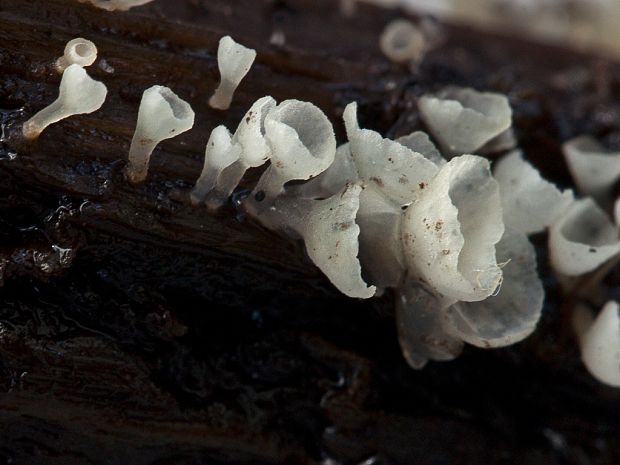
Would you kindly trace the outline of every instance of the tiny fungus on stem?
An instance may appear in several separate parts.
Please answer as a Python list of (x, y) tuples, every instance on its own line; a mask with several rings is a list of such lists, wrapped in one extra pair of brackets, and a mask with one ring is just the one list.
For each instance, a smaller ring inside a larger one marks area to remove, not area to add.
[(129, 153), (129, 163), (127, 167), (127, 177), (131, 183), (138, 183), (144, 181), (147, 175), (150, 158), (155, 147), (163, 140), (174, 137), (192, 128), (194, 123), (194, 113), (190, 105), (179, 97), (167, 87), (156, 85), (144, 91), (139, 109), (136, 128), (132, 140)]
[(70, 65), (75, 64), (84, 67), (92, 65), (95, 61), (97, 57), (97, 48), (93, 42), (83, 38), (75, 38), (67, 43), (64, 50), (64, 54), (62, 57), (58, 58), (55, 65), (58, 72), (62, 73)]
[(249, 71), (256, 57), (256, 51), (237, 43), (229, 36), (225, 36), (220, 40), (217, 55), (219, 69), (221, 77), (220, 83), (209, 101), (211, 107), (216, 109), (225, 110), (229, 108), (235, 91), (241, 81)]
[(103, 83), (93, 80), (80, 65), (74, 64), (67, 67), (63, 73), (60, 85), (58, 98), (51, 104), (37, 113), (23, 125), (23, 134), (28, 139), (36, 139), (46, 127), (61, 120), (74, 115), (91, 113), (102, 107), (107, 95), (107, 88)]

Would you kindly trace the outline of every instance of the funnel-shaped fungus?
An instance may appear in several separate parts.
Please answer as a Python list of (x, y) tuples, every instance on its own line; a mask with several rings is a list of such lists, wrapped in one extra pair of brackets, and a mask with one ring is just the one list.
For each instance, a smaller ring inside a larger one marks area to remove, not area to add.
[(470, 88), (458, 88), (452, 87), (444, 90), (435, 95), (426, 95), (421, 97), (418, 102), (418, 108), (423, 119), (446, 152), (452, 155), (474, 153), (486, 143), (511, 127), (512, 111), (506, 96), (497, 93), (479, 92)]
[(286, 100), (268, 113), (264, 121), (265, 131), (265, 136), (271, 149), (271, 164), (263, 174), (255, 188), (255, 192), (263, 192), (266, 198), (272, 199), (281, 193), (286, 182), (293, 180), (305, 180), (317, 175), (326, 170), (334, 161), (336, 150), (336, 141), (332, 125), (323, 112), (311, 103), (294, 100)]
[(620, 253), (620, 235), (618, 227), (612, 223), (606, 213), (598, 207), (592, 198), (586, 198), (573, 203), (566, 211), (550, 228), (549, 241), (549, 247), (551, 263), (557, 273), (567, 276), (578, 276), (594, 270)]
[(541, 315), (544, 298), (544, 289), (541, 281), (537, 274), (536, 255), (535, 249), (523, 233), (508, 227), (497, 246), (497, 260), (503, 264), (503, 280), (498, 292), (479, 302), (460, 302), (452, 306), (446, 313), (446, 318), (449, 323), (446, 327), (448, 332), (468, 343), (483, 348), (501, 347), (515, 343), (525, 338), (533, 332)]
[(396, 63), (405, 63), (411, 61), (418, 62), (424, 54), (427, 46), (424, 34), (418, 27), (411, 22), (406, 20), (398, 19), (389, 23), (382, 32), (379, 42), (380, 48), (384, 55), (392, 61)]
[(107, 95), (107, 88), (103, 83), (93, 80), (80, 65), (74, 64), (67, 67), (63, 73), (60, 85), (58, 98), (51, 104), (37, 113), (23, 125), (23, 133), (26, 138), (31, 139), (37, 138), (46, 127), (61, 120), (74, 115), (91, 113), (99, 109), (103, 104)]
[(195, 205), (204, 201), (208, 193), (214, 189), (218, 178), (223, 170), (239, 159), (243, 148), (238, 144), (233, 144), (231, 138), (231, 134), (225, 126), (218, 126), (213, 130), (211, 134), (205, 150), (205, 158), (202, 172), (193, 189), (190, 194), (191, 201)]
[(138, 183), (144, 181), (147, 175), (150, 158), (155, 147), (163, 140), (174, 137), (192, 128), (194, 123), (194, 112), (188, 103), (181, 99), (167, 87), (156, 85), (144, 91), (139, 109), (136, 128), (132, 140), (129, 153), (129, 163), (127, 167), (127, 177), (131, 183)]
[(149, 3), (154, 0), (78, 0), (83, 3), (90, 3), (94, 6), (108, 11), (126, 11), (134, 7), (143, 5)]
[(75, 38), (67, 43), (62, 57), (58, 58), (56, 62), (56, 68), (58, 72), (62, 72), (70, 65), (75, 64), (84, 67), (92, 65), (95, 61), (97, 57), (97, 49), (94, 43), (84, 38)]
[(575, 329), (580, 347), (582, 361), (590, 373), (601, 382), (614, 387), (620, 387), (620, 305), (614, 301), (609, 301), (594, 320), (589, 310), (582, 306), (576, 308), (573, 317), (573, 325)]
[(406, 210), (402, 230), (404, 248), (410, 272), (437, 294), (449, 300), (477, 301), (485, 299), (495, 291), (502, 278), (502, 271), (496, 261), (495, 246), (504, 234), (499, 187), (491, 175), (488, 160), (472, 155), (463, 155), (448, 162), (421, 192), (416, 202)]
[(505, 224), (526, 234), (541, 232), (551, 225), (566, 209), (575, 200), (572, 191), (568, 190), (561, 192), (554, 185), (543, 179), (537, 169), (523, 159), (521, 152), (517, 150), (505, 156), (497, 162), (494, 168), (494, 176), (499, 184)]
[(357, 104), (353, 102), (346, 106), (343, 116), (350, 144), (351, 153), (361, 179), (369, 186), (379, 191), (388, 198), (400, 206), (410, 203), (421, 193), (428, 182), (438, 171), (438, 166), (423, 155), (412, 150), (403, 144), (383, 137), (375, 131), (360, 128), (357, 119)]
[(221, 76), (220, 84), (209, 101), (209, 105), (213, 108), (224, 110), (229, 109), (235, 91), (241, 81), (249, 71), (256, 57), (256, 51), (237, 43), (229, 36), (225, 36), (220, 40), (217, 54), (219, 71)]
[(588, 136), (581, 136), (565, 143), (563, 147), (564, 154), (573, 178), (580, 191), (587, 195), (593, 196), (599, 200), (606, 200), (615, 182), (620, 179), (620, 152), (609, 153), (595, 140)]
[(359, 206), (359, 196), (362, 189), (359, 184), (349, 185), (333, 196), (324, 200), (297, 199), (287, 196), (279, 197), (273, 206), (260, 214), (258, 218), (263, 224), (271, 229), (291, 229), (303, 238), (308, 255), (311, 259), (340, 291), (349, 297), (370, 298), (375, 294), (376, 288), (365, 283), (361, 275), (361, 267), (358, 258), (359, 247), (358, 238), (360, 229), (355, 221)]

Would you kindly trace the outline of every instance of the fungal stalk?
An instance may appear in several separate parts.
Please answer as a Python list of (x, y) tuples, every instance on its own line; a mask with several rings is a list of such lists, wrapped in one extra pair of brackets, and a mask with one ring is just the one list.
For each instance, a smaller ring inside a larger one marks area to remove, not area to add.
[(127, 177), (131, 183), (138, 183), (146, 180), (150, 158), (155, 147), (162, 141), (176, 136), (192, 128), (194, 123), (194, 113), (190, 105), (166, 87), (156, 85), (144, 91), (139, 109), (136, 128), (132, 140), (129, 153), (129, 163), (127, 167)]
[(249, 71), (256, 57), (256, 51), (237, 43), (230, 36), (226, 36), (220, 39), (217, 55), (219, 72), (221, 76), (220, 84), (208, 102), (211, 107), (216, 109), (225, 110), (229, 108), (236, 90), (241, 81)]
[(51, 104), (37, 113), (23, 125), (23, 135), (28, 139), (36, 139), (46, 127), (52, 124), (74, 115), (91, 113), (99, 109), (103, 104), (107, 95), (107, 88), (103, 83), (93, 80), (81, 66), (74, 64), (67, 67), (63, 73), (60, 85), (58, 98)]
[(61, 73), (70, 65), (75, 64), (84, 67), (92, 65), (95, 61), (97, 57), (97, 49), (94, 43), (84, 38), (75, 38), (67, 43), (62, 57), (58, 58), (55, 65), (58, 72)]

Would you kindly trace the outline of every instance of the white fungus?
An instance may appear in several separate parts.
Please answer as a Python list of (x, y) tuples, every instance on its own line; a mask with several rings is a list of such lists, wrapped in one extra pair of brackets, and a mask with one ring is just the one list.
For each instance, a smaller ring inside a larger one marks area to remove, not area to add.
[(80, 2), (85, 3), (90, 3), (94, 6), (108, 11), (126, 11), (134, 7), (144, 5), (154, 0), (79, 0)]
[(263, 192), (266, 198), (271, 199), (282, 193), (285, 182), (293, 180), (306, 180), (323, 172), (333, 163), (336, 151), (336, 141), (332, 125), (323, 112), (317, 107), (310, 103), (296, 100), (285, 100), (267, 114), (264, 121), (265, 137), (271, 149), (271, 164), (262, 175), (255, 189), (256, 193)]
[(605, 384), (615, 387), (620, 387), (620, 305), (614, 301), (609, 301), (602, 309), (594, 321), (588, 308), (582, 305), (577, 307), (573, 315), (573, 325), (578, 338), (582, 360), (586, 368), (596, 379)]
[(422, 155), (438, 166), (442, 166), (447, 162), (433, 143), (427, 133), (420, 131), (414, 131), (414, 132), (396, 139), (397, 142)]
[(418, 106), (421, 116), (441, 145), (445, 152), (451, 155), (474, 153), (486, 143), (511, 127), (512, 111), (507, 98), (501, 94), (485, 92), (479, 92), (470, 88), (464, 88), (450, 87), (434, 95), (426, 95), (421, 97), (418, 102)]
[(617, 199), (616, 200), (614, 208), (614, 216), (616, 224), (620, 227), (620, 197)]
[(417, 62), (421, 59), (426, 49), (426, 40), (423, 32), (414, 24), (410, 21), (401, 19), (397, 19), (389, 23), (384, 29), (379, 40), (380, 49), (390, 60), (396, 63), (404, 63), (412, 61)]
[(580, 191), (597, 199), (605, 201), (613, 186), (620, 178), (620, 152), (608, 152), (595, 140), (588, 136), (582, 136), (564, 143), (563, 148), (565, 157), (574, 180)]
[(543, 179), (537, 169), (523, 159), (521, 151), (515, 150), (502, 158), (494, 165), (494, 176), (499, 184), (505, 224), (526, 234), (541, 232), (551, 225), (566, 209), (575, 200), (572, 191), (568, 190), (561, 192), (554, 185)]
[(107, 88), (103, 83), (93, 80), (81, 66), (74, 64), (67, 67), (63, 73), (60, 85), (58, 98), (51, 104), (37, 113), (23, 125), (23, 133), (26, 138), (31, 139), (37, 138), (46, 127), (61, 120), (74, 115), (91, 113), (99, 109), (103, 104), (107, 95)]
[(95, 45), (92, 41), (82, 38), (75, 38), (67, 43), (64, 50), (64, 55), (56, 60), (56, 64), (55, 65), (58, 72), (62, 73), (70, 65), (75, 64), (84, 67), (92, 65), (95, 61), (97, 57), (97, 49)]
[(402, 230), (405, 253), (409, 267), (430, 289), (450, 300), (474, 301), (483, 300), (494, 292), (502, 280), (502, 271), (496, 261), (495, 246), (504, 233), (500, 200), (499, 187), (491, 175), (488, 159), (471, 155), (464, 155), (453, 159), (444, 166), (421, 193), (417, 201), (406, 210)]
[(620, 253), (620, 235), (618, 226), (612, 223), (606, 213), (596, 204), (592, 198), (584, 198), (573, 203), (555, 223), (551, 226), (549, 236), (549, 247), (551, 263), (555, 271), (561, 275), (568, 276), (578, 276), (594, 270)]
[(213, 108), (224, 110), (229, 109), (235, 91), (241, 81), (249, 71), (256, 57), (256, 51), (237, 43), (229, 36), (225, 36), (220, 40), (217, 54), (219, 71), (221, 76), (220, 84), (209, 101), (209, 105)]
[(231, 134), (225, 126), (218, 126), (213, 130), (211, 134), (205, 150), (205, 156), (203, 169), (200, 176), (190, 194), (190, 198), (193, 204), (198, 204), (204, 201), (208, 193), (214, 189), (217, 181), (222, 171), (238, 160), (242, 151), (241, 145), (232, 142)]
[(150, 158), (155, 147), (163, 140), (174, 137), (192, 128), (194, 123), (194, 113), (190, 105), (179, 97), (167, 87), (155, 85), (146, 90), (143, 94), (139, 109), (136, 128), (132, 140), (129, 153), (129, 163), (127, 167), (127, 177), (131, 183), (138, 183), (146, 180)]

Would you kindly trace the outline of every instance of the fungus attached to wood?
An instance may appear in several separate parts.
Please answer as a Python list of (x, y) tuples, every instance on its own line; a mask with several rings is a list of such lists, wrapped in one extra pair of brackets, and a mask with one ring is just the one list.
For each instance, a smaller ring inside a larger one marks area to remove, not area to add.
[(221, 77), (220, 83), (216, 90), (209, 101), (209, 105), (213, 108), (224, 110), (229, 109), (235, 91), (241, 81), (249, 71), (256, 57), (256, 51), (237, 43), (229, 36), (225, 36), (220, 40), (217, 55), (219, 69)]
[(156, 85), (144, 91), (139, 109), (136, 128), (132, 140), (129, 153), (129, 163), (127, 167), (127, 177), (131, 183), (138, 183), (144, 181), (147, 175), (150, 158), (155, 147), (163, 140), (174, 137), (192, 128), (194, 123), (194, 113), (190, 105), (166, 87)]
[(58, 98), (51, 104), (40, 111), (24, 123), (22, 131), (24, 136), (28, 139), (36, 139), (46, 127), (61, 120), (74, 115), (91, 113), (99, 109), (103, 104), (107, 95), (107, 88), (103, 83), (93, 80), (81, 66), (74, 64), (67, 67), (63, 73), (60, 85)]
[(94, 43), (89, 40), (82, 38), (75, 38), (67, 43), (62, 57), (58, 58), (55, 65), (58, 72), (62, 73), (69, 65), (75, 64), (84, 67), (92, 65), (95, 61), (97, 57), (97, 48)]

